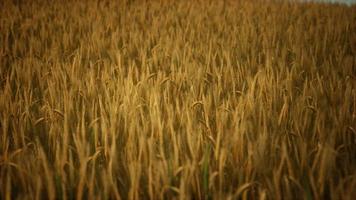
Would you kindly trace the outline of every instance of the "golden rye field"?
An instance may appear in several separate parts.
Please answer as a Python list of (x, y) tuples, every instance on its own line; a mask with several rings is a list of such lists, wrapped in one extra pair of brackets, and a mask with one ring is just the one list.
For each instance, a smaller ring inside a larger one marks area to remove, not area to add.
[(0, 199), (266, 199), (354, 199), (356, 195), (356, 7), (309, 3), (291, 3), (254, 0), (200, 1), (108, 1), (15, 1), (3, 0), (0, 6)]

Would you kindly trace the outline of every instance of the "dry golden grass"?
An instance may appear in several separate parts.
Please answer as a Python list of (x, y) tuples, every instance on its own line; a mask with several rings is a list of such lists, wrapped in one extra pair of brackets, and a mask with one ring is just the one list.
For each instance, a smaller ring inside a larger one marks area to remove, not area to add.
[(0, 8), (0, 199), (278, 199), (353, 199), (356, 194), (356, 8), (339, 5), (286, 3), (266, 1), (167, 1), (83, 1), (49, 2), (40, 0), (15, 3), (3, 0)]

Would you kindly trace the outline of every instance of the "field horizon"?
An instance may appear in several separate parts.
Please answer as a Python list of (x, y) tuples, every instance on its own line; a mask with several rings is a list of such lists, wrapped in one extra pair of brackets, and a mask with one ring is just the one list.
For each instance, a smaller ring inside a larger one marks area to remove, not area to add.
[(356, 7), (339, 4), (307, 3), (253, 0), (221, 1), (128, 0), (122, 1), (99, 0), (61, 1), (18, 1), (4, 0), (0, 6), (0, 199), (207, 199), (339, 199), (352, 200), (356, 195)]

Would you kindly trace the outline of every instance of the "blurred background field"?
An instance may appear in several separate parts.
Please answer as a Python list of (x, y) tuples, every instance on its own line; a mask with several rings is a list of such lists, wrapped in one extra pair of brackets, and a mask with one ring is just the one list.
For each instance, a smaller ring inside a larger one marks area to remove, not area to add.
[[(356, 0), (315, 0), (316, 2), (329, 3), (337, 3), (351, 5), (349, 6), (356, 4)], [(313, 0), (309, 0), (311, 1)]]
[(324, 3), (345, 4), (350, 6), (356, 4), (356, 0), (303, 0), (301, 1), (312, 2), (319, 2)]

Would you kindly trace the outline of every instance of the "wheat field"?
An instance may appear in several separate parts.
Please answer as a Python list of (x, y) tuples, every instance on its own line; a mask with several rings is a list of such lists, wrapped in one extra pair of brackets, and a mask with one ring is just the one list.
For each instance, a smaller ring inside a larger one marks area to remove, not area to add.
[(212, 0), (190, 1), (156, 0), (116, 1), (82, 0), (56, 1), (34, 0), (30, 1), (2, 0), (0, 7), (0, 199), (207, 199), (354, 199), (356, 193), (356, 6), (257, 0)]

